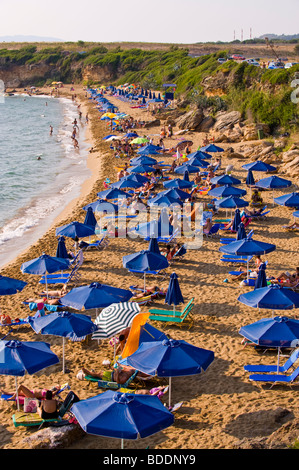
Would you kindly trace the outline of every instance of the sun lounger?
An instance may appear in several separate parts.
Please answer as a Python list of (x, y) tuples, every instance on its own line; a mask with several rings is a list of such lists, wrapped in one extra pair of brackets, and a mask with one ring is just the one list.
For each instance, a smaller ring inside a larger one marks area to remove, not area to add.
[(85, 380), (87, 380), (91, 382), (95, 382), (98, 384), (98, 388), (101, 388), (113, 390), (118, 390), (121, 388), (129, 388), (131, 383), (136, 377), (139, 371), (135, 369), (135, 371), (129, 379), (123, 384), (119, 384), (115, 382), (107, 381), (103, 380), (90, 376), (85, 376)]
[(268, 373), (283, 373), (287, 372), (290, 368), (294, 368), (294, 364), (299, 358), (299, 349), (296, 349), (291, 355), (286, 362), (282, 366), (274, 365), (248, 365), (244, 366), (244, 370), (249, 372)]
[(79, 282), (80, 278), (80, 273), (78, 273), (79, 267), (82, 265), (78, 262), (69, 274), (65, 273), (59, 274), (47, 275), (46, 279), (44, 275), (40, 280), (39, 283), (42, 284), (46, 284), (46, 280), (47, 280), (47, 284), (66, 284), (70, 282), (71, 281), (76, 282), (74, 283)]
[(52, 423), (56, 423), (67, 424), (68, 422), (67, 420), (63, 420), (63, 418), (70, 409), (73, 403), (78, 402), (78, 397), (72, 392), (70, 392), (62, 404), (58, 412), (58, 417), (51, 419), (44, 419), (40, 417), (38, 413), (29, 413), (22, 411), (18, 411), (12, 415), (13, 422), (15, 427), (24, 426), (29, 427), (33, 426), (37, 426), (42, 427), (43, 424), (47, 423), (51, 424)]
[(171, 322), (180, 323), (189, 322), (191, 327), (193, 322), (192, 318), (190, 314), (193, 308), (194, 304), (194, 297), (188, 303), (185, 308), (181, 311), (177, 311), (161, 309), (149, 309), (150, 314), (149, 319), (151, 320), (158, 321)]
[(299, 366), (298, 366), (291, 375), (275, 374), (253, 374), (249, 376), (249, 380), (259, 382), (265, 382), (272, 383), (271, 388), (276, 384), (291, 384), (296, 380), (299, 375)]
[(203, 232), (203, 235), (207, 237), (212, 237), (216, 235), (220, 229), (220, 226), (222, 226), (218, 223), (213, 225), (208, 233)]
[[(220, 259), (222, 262), (231, 263), (247, 263), (247, 257), (239, 256), (223, 255), (224, 256)], [(249, 262), (252, 260), (253, 256), (249, 256)]]
[(78, 245), (85, 251), (95, 248), (100, 251), (100, 250), (105, 248), (108, 246), (109, 242), (109, 240), (106, 233), (105, 234), (101, 239), (94, 242), (88, 243), (83, 241)]

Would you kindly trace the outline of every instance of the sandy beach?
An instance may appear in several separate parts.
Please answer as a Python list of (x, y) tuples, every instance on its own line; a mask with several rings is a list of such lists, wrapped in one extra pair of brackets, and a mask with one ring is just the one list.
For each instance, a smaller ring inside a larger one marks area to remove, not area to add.
[[(173, 402), (184, 401), (183, 405), (176, 415), (173, 426), (148, 438), (126, 442), (126, 448), (135, 449), (203, 449), (232, 449), (241, 439), (268, 436), (281, 426), (285, 421), (275, 419), (277, 409), (287, 409), (293, 418), (299, 418), (299, 408), (295, 393), (298, 387), (276, 386), (270, 390), (268, 386), (260, 386), (248, 380), (248, 373), (244, 371), (244, 364), (273, 364), (278, 359), (274, 350), (261, 354), (251, 346), (244, 347), (239, 331), (240, 327), (271, 316), (271, 311), (252, 309), (237, 301), (237, 297), (251, 288), (242, 287), (238, 281), (232, 281), (228, 273), (230, 267), (220, 261), (221, 255), (219, 238), (207, 238), (199, 250), (188, 250), (183, 260), (174, 262), (166, 271), (170, 274), (174, 271), (178, 276), (185, 304), (194, 297), (193, 327), (156, 323), (152, 324), (174, 339), (183, 339), (196, 346), (214, 351), (215, 359), (206, 372), (195, 376), (172, 379)], [(84, 205), (97, 199), (97, 192), (104, 190), (103, 181), (108, 177), (113, 181), (117, 180), (116, 162), (108, 145), (101, 139), (110, 132), (107, 124), (99, 119), (99, 113), (92, 101), (86, 99), (82, 86), (74, 85), (77, 102), (81, 103), (82, 121), (89, 114), (86, 137), (94, 151), (88, 154), (87, 164), (93, 175), (82, 185), (80, 197), (72, 202), (59, 216), (49, 231), (28, 249), (1, 270), (0, 274), (24, 280), (28, 283), (22, 292), (12, 296), (0, 296), (0, 310), (14, 318), (26, 318), (31, 311), (21, 302), (33, 297), (40, 288), (38, 276), (21, 274), (20, 268), (22, 263), (39, 256), (44, 252), (50, 255), (55, 255), (57, 244), (55, 228), (75, 220), (83, 222), (85, 217)], [(84, 365), (99, 371), (104, 359), (113, 360), (113, 348), (106, 342), (89, 341), (82, 343), (68, 342), (66, 348), (66, 365), (69, 371), (63, 375), (61, 363), (50, 367), (34, 375), (25, 375), (18, 382), (30, 387), (49, 388), (55, 384), (68, 382), (75, 393), (82, 399), (98, 394), (97, 386), (77, 379), (76, 374)], [(275, 244), (276, 250), (263, 257), (268, 263), (267, 273), (275, 277), (283, 271), (293, 271), (299, 265), (298, 250), (298, 233), (286, 231), (281, 227), (292, 220), (292, 210), (278, 205), (273, 206), (272, 192), (264, 191), (263, 198), (270, 212), (265, 220), (254, 220), (250, 225), (255, 239)], [(108, 247), (101, 251), (85, 251), (81, 274), (80, 285), (88, 284), (95, 281), (126, 289), (140, 281), (122, 266), (122, 256), (147, 248), (147, 242), (137, 240), (111, 238)], [(34, 428), (13, 427), (12, 416), (15, 410), (14, 404), (1, 401), (0, 416), (0, 440), (2, 449), (27, 448), (24, 438), (35, 432)], [(38, 335), (28, 326), (23, 326), (9, 334), (8, 339), (47, 341), (58, 356), (62, 357), (62, 338)], [(119, 440), (87, 435), (70, 445), (69, 449), (119, 449)], [(150, 113), (108, 95), (109, 100), (135, 119), (152, 120)], [(248, 162), (245, 158), (231, 159), (223, 156), (222, 167), (232, 163), (234, 167), (233, 175), (245, 181), (246, 171), (240, 167)], [(186, 137), (193, 141), (192, 151), (203, 143), (204, 134), (189, 132)], [(151, 136), (158, 144), (160, 126), (140, 130), (140, 134)], [(14, 390), (14, 377), (1, 376), (1, 389)], [(165, 148), (170, 148), (179, 142), (180, 136), (165, 139)], [(60, 89), (61, 96), (70, 96), (70, 85)], [(164, 307), (164, 299), (154, 300), (152, 306)], [(237, 151), (240, 144), (224, 144), (223, 148), (232, 147)], [(297, 318), (296, 310), (288, 311), (288, 317)], [(275, 191), (275, 196), (290, 192), (289, 188), (282, 191)], [(162, 156), (166, 164), (172, 162), (173, 157)], [(95, 309), (87, 312), (94, 320), (96, 316)], [(169, 275), (161, 284), (165, 289), (168, 285)], [(7, 327), (1, 327), (2, 337), (8, 332)], [(67, 247), (72, 248), (72, 241), (66, 240)], [(149, 307), (143, 306), (140, 311), (147, 312)], [(207, 196), (199, 202), (210, 200)], [(225, 210), (218, 217), (225, 216)], [(223, 282), (227, 277), (230, 282)], [(49, 93), (47, 89), (40, 90)]]

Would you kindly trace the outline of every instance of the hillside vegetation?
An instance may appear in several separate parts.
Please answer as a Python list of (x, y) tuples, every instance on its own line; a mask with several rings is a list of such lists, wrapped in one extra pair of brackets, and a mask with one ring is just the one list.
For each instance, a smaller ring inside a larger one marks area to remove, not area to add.
[[(176, 83), (176, 97), (181, 97), (187, 102), (195, 104), (203, 108), (211, 108), (214, 112), (224, 109), (241, 111), (243, 117), (250, 116), (254, 121), (268, 124), (272, 130), (276, 128), (290, 129), (298, 124), (298, 104), (292, 102), (291, 95), (295, 88), (291, 86), (293, 80), (299, 75), (299, 65), (288, 69), (271, 70), (253, 66), (243, 62), (228, 61), (221, 65), (217, 60), (220, 57), (225, 57), (229, 51), (221, 51), (196, 57), (191, 56), (188, 49), (171, 46), (166, 50), (148, 50), (133, 48), (124, 50), (119, 47), (110, 49), (100, 44), (83, 51), (66, 51), (66, 46), (61, 46), (38, 48), (32, 44), (18, 49), (0, 49), (0, 79), (2, 70), (8, 70), (12, 67), (21, 66), (32, 68), (41, 63), (48, 66), (49, 73), (41, 77), (35, 77), (31, 85), (49, 84), (54, 80), (61, 80), (68, 84), (72, 81), (82, 82), (86, 85), (135, 83), (145, 88), (164, 91), (163, 83)], [(87, 71), (92, 71), (92, 79), (86, 79)]]

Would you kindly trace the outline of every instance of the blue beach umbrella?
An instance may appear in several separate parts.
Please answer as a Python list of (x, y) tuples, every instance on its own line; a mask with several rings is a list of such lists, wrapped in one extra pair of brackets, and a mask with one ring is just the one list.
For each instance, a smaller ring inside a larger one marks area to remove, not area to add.
[(24, 273), (39, 275), (45, 275), (46, 288), (47, 294), (47, 299), (48, 297), (47, 274), (49, 274), (69, 268), (69, 263), (70, 263), (69, 259), (53, 257), (43, 254), (39, 257), (26, 262), (21, 265), (21, 271)]
[(133, 173), (131, 174), (130, 174), (125, 177), (126, 179), (138, 182), (144, 184), (150, 181), (149, 180), (149, 179), (141, 174), (137, 173)]
[(157, 196), (148, 201), (148, 205), (151, 206), (156, 206), (154, 205), (161, 206), (168, 206), (183, 205), (183, 203), (179, 198), (175, 198), (168, 195), (162, 194), (158, 194)]
[(245, 239), (233, 241), (226, 246), (220, 246), (219, 251), (226, 254), (230, 254), (242, 256), (247, 256), (247, 282), (249, 278), (249, 257), (253, 255), (260, 255), (272, 252), (276, 249), (276, 245), (254, 240), (251, 238), (245, 238)]
[(247, 174), (246, 181), (246, 185), (250, 186), (254, 186), (255, 184), (255, 182), (252, 171), (253, 170), (249, 169)]
[(292, 185), (292, 181), (284, 179), (279, 177), (275, 175), (270, 176), (270, 177), (259, 180), (256, 184), (256, 186), (260, 188), (271, 189), (275, 189), (284, 188), (288, 187)]
[(250, 204), (248, 202), (236, 196), (229, 196), (222, 199), (220, 199), (215, 202), (215, 206), (218, 208), (223, 208), (230, 209), (249, 206), (248, 205)]
[(84, 224), (93, 227), (91, 228), (95, 228), (97, 224), (97, 221), (94, 215), (94, 213), (91, 207), (89, 207), (86, 212), (86, 218), (85, 216)]
[(150, 240), (148, 250), (152, 252), (160, 255), (161, 254), (160, 251), (157, 239), (156, 237), (152, 237), (154, 238), (150, 238)]
[(149, 436), (166, 428), (172, 425), (174, 421), (174, 415), (168, 410), (164, 406), (157, 396), (124, 393), (108, 390), (103, 393), (85, 400), (81, 400), (72, 406), (72, 411), (79, 423), (81, 427), (86, 433), (108, 437), (121, 438), (121, 448), (123, 448), (123, 439), (136, 439), (140, 436), (142, 438)]
[[(269, 347), (274, 347), (278, 349), (277, 373), (279, 370), (280, 348), (287, 347), (294, 348), (299, 345), (299, 321), (283, 316), (277, 316), (275, 317), (262, 319), (252, 324), (240, 328), (239, 333), (247, 339), (260, 346)], [(251, 293), (256, 293), (265, 289), (257, 289)]]
[(127, 193), (126, 192), (116, 188), (109, 188), (109, 189), (102, 191), (98, 193), (97, 194), (98, 197), (103, 199), (112, 200), (122, 198), (130, 198), (131, 196)]
[(236, 185), (241, 184), (241, 181), (238, 179), (230, 175), (225, 174), (223, 175), (217, 176), (212, 178), (211, 181), (212, 184), (221, 185)]
[(210, 152), (215, 153), (220, 152), (224, 152), (224, 149), (220, 147), (213, 144), (208, 144), (200, 149), (201, 151), (206, 152)]
[(280, 205), (282, 205), (288, 207), (295, 207), (295, 208), (299, 207), (299, 192), (295, 192), (274, 198), (274, 202)]
[(230, 196), (242, 196), (246, 195), (246, 190), (241, 189), (235, 187), (231, 185), (221, 185), (223, 186), (216, 187), (210, 190), (209, 189), (208, 195), (212, 196), (213, 197), (225, 197), (223, 198)]
[(18, 292), (22, 291), (23, 289), (27, 284), (26, 282), (16, 279), (0, 275), (0, 295), (10, 295), (15, 294)]
[(163, 182), (163, 186), (168, 189), (177, 188), (181, 189), (185, 189), (192, 188), (193, 184), (193, 183), (179, 178), (175, 178), (165, 182)]
[(197, 150), (197, 151), (190, 153), (188, 157), (190, 159), (194, 157), (199, 159), (201, 160), (210, 159), (213, 157), (207, 153), (200, 150)]
[(247, 170), (264, 172), (265, 171), (275, 171), (276, 169), (276, 167), (262, 161), (257, 161), (243, 165), (241, 167)]
[(144, 342), (161, 341), (164, 339), (168, 339), (167, 335), (165, 333), (154, 327), (151, 324), (147, 323), (144, 325), (142, 325), (140, 329), (139, 346)]
[(18, 389), (17, 376), (24, 376), (26, 372), (29, 374), (33, 374), (45, 368), (58, 363), (59, 359), (56, 354), (53, 353), (50, 348), (50, 344), (44, 342), (30, 341), (23, 342), (16, 340), (5, 341), (7, 340), (0, 340), (0, 356), (1, 354), (0, 371), (0, 375), (8, 375), (15, 376), (15, 381), (17, 401), (17, 405), (19, 410)]
[(242, 240), (231, 242), (229, 245), (220, 247), (218, 250), (227, 254), (234, 254), (242, 256), (260, 255), (272, 252), (276, 249), (275, 245), (247, 238)]
[(107, 307), (113, 303), (122, 302), (127, 302), (133, 295), (131, 291), (114, 287), (107, 285), (95, 282), (88, 285), (82, 286), (74, 288), (61, 299), (61, 303), (66, 306), (79, 310), (83, 309), (87, 310)]
[[(240, 209), (239, 211), (238, 207), (235, 211), (234, 219), (233, 221), (232, 230), (236, 232), (236, 230), (237, 232), (241, 223)], [(245, 238), (247, 237), (243, 237), (241, 238)], [(244, 228), (244, 223), (243, 226)]]
[(189, 177), (189, 173), (186, 169), (183, 173), (184, 174), (183, 178), (183, 182), (184, 181), (190, 182)]
[(181, 174), (185, 174), (185, 172), (190, 173), (198, 173), (199, 171), (199, 167), (194, 165), (188, 164), (188, 162), (175, 168), (174, 172), (177, 173)]
[(63, 337), (63, 355), (62, 370), (65, 374), (65, 338), (73, 340), (77, 340), (86, 336), (96, 331), (97, 327), (91, 320), (91, 317), (87, 316), (87, 315), (71, 313), (66, 311), (61, 311), (52, 313), (48, 315), (31, 319), (29, 316), (29, 323), (33, 330), (37, 333), (48, 335), (59, 336)]
[(69, 259), (67, 250), (65, 244), (65, 238), (62, 236), (60, 236), (58, 240), (56, 255), (57, 258), (62, 258)]
[(212, 351), (199, 348), (190, 344), (183, 340), (166, 339), (167, 340), (142, 343), (136, 351), (131, 356), (127, 357), (127, 364), (147, 374), (160, 377), (170, 377), (169, 383), (170, 387), (169, 394), (169, 406), (171, 402), (171, 377), (194, 375), (198, 374), (207, 369), (214, 359), (214, 354)]
[(241, 240), (246, 238), (247, 236), (244, 224), (241, 221), (238, 226), (236, 238), (236, 240)]
[(94, 228), (92, 227), (76, 221), (71, 222), (71, 223), (61, 226), (56, 229), (56, 236), (63, 236), (68, 237), (73, 239), (80, 238), (88, 237), (89, 236), (94, 235)]
[(160, 216), (158, 220), (152, 220), (152, 221), (140, 224), (137, 227), (136, 232), (139, 237), (147, 238), (151, 238), (164, 237), (171, 235), (173, 232), (173, 227), (169, 221), (168, 210), (162, 209)]
[(134, 189), (139, 188), (144, 184), (139, 182), (138, 182), (128, 178), (129, 177), (123, 177), (118, 181), (112, 184), (111, 183), (111, 188), (116, 189)]
[(173, 315), (175, 315), (175, 306), (181, 304), (179, 303), (184, 303), (184, 298), (183, 298), (176, 273), (172, 273), (170, 277), (170, 280), (165, 299), (165, 303), (169, 305), (173, 305)]
[(141, 155), (141, 156), (134, 158), (131, 161), (130, 159), (130, 164), (133, 166), (142, 165), (146, 165), (150, 166), (155, 165), (157, 164), (157, 160), (146, 155)]
[[(270, 318), (265, 318), (253, 323), (240, 328), (239, 333), (247, 339), (258, 345), (268, 347), (275, 347), (279, 348), (284, 347), (290, 347), (292, 348), (298, 346), (299, 340), (299, 320), (292, 319), (284, 316), (278, 316)], [(255, 294), (258, 290), (250, 292)]]
[(140, 165), (136, 165), (129, 168), (128, 169), (127, 171), (130, 173), (141, 173), (139, 174), (146, 173), (154, 173), (155, 171), (156, 170), (152, 167), (148, 165), (138, 164)]
[(126, 133), (123, 137), (124, 138), (132, 138), (139, 137), (139, 135), (137, 133), (133, 132), (128, 132), (130, 133)]
[(256, 308), (260, 308), (276, 310), (284, 310), (288, 309), (299, 308), (299, 294), (295, 292), (290, 289), (279, 286), (273, 285), (271, 286), (266, 286), (262, 288), (243, 294), (239, 296), (238, 300), (248, 306)]
[(254, 289), (258, 289), (262, 288), (267, 287), (266, 268), (266, 263), (262, 263), (259, 268), (258, 275), (258, 276), (255, 282), (255, 286)]
[(161, 147), (158, 147), (151, 144), (148, 144), (148, 145), (141, 147), (137, 152), (139, 156), (141, 156), (156, 155), (160, 153), (157, 151), (161, 149)]
[(161, 195), (167, 196), (176, 199), (185, 200), (190, 198), (190, 194), (178, 188), (169, 188), (159, 193)]
[(103, 211), (112, 212), (118, 212), (118, 205), (104, 200), (103, 199), (99, 199), (95, 201), (91, 203), (90, 203), (83, 207), (83, 210), (87, 211), (90, 206), (92, 210), (94, 211), (92, 212), (105, 212)]
[(168, 267), (169, 265), (168, 261), (165, 256), (153, 252), (149, 250), (142, 250), (142, 251), (128, 255), (123, 257), (123, 267), (129, 270), (138, 271), (144, 273), (144, 291), (146, 291), (146, 273), (152, 271), (159, 271)]
[(209, 167), (209, 163), (196, 157), (191, 157), (190, 159), (189, 157), (187, 164), (189, 165), (196, 166), (200, 168), (205, 168)]

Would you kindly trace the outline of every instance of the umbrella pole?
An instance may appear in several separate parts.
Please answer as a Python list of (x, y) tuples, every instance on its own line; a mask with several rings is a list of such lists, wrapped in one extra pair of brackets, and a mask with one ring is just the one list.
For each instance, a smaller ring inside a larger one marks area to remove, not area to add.
[(17, 376), (15, 376), (15, 380), (16, 392), (17, 408), (19, 412), (20, 406), (19, 402), (18, 389), (18, 385)]
[(249, 285), (249, 256), (247, 256), (247, 285)]
[(124, 449), (124, 439), (121, 439), (121, 449)]
[(47, 275), (47, 271), (45, 274), (45, 278), (46, 290), (46, 294), (48, 300), (48, 290)]
[(280, 357), (280, 346), (278, 349), (278, 358), (277, 369), (277, 373), (279, 373), (279, 369)]
[(169, 379), (169, 409), (171, 406), (171, 376)]
[(63, 373), (65, 373), (65, 339), (63, 336)]
[(144, 273), (144, 294), (146, 291), (146, 273)]

